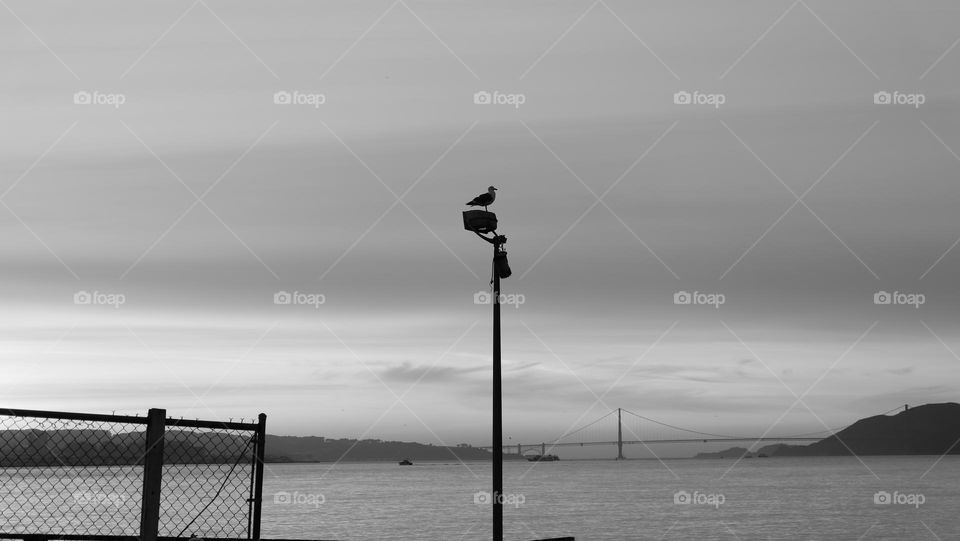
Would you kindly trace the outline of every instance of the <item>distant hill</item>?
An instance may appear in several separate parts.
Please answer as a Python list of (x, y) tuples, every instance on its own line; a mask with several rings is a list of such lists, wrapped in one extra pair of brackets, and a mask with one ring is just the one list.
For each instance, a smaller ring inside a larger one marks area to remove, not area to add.
[[(142, 463), (146, 436), (143, 431), (112, 433), (105, 430), (66, 430), (0, 430), (0, 467), (133, 465)], [(492, 455), (489, 451), (465, 445), (454, 447), (437, 446), (418, 443), (374, 440), (328, 439), (321, 437), (300, 437), (268, 435), (265, 448), (265, 462), (278, 462), (390, 461), (408, 459), (415, 461), (462, 460), (490, 460)], [(235, 434), (168, 428), (164, 440), (164, 462), (168, 464), (187, 463), (233, 463), (242, 454), (246, 462), (252, 458), (252, 447), (249, 437)], [(515, 455), (505, 455), (505, 459), (520, 458)]]
[[(779, 444), (766, 446), (751, 455), (764, 454), (768, 456), (818, 456), (883, 455), (960, 454), (960, 445), (953, 446), (960, 438), (960, 404), (950, 402), (917, 406), (892, 416), (880, 415), (859, 420), (836, 434), (806, 446)], [(736, 453), (743, 448), (733, 448), (717, 453), (700, 453), (696, 458), (717, 458), (721, 454), (727, 457), (738, 457), (743, 453)]]
[[(142, 463), (146, 438), (145, 431), (112, 433), (105, 430), (65, 430), (10, 430), (0, 431), (0, 467), (27, 466), (76, 466), (133, 465)], [(187, 463), (221, 463), (234, 462), (241, 453), (249, 460), (252, 456), (247, 438), (235, 435), (170, 428), (165, 432), (164, 445), (164, 462), (168, 464)]]
[(880, 415), (860, 420), (835, 435), (806, 446), (784, 446), (777, 452), (777, 456), (799, 456), (862, 455), (937, 454), (960, 454), (960, 446), (950, 449), (960, 437), (960, 403), (941, 403), (915, 407), (891, 416)]
[[(288, 462), (332, 462), (340, 460), (347, 461), (398, 461), (404, 459), (415, 461), (462, 460), (466, 461), (491, 460), (491, 453), (485, 450), (465, 445), (450, 447), (408, 442), (374, 440), (330, 439), (319, 437), (300, 437), (267, 435), (266, 452), (268, 461)], [(513, 455), (505, 455), (505, 459), (518, 458)]]
[(733, 447), (722, 451), (712, 452), (702, 452), (697, 454), (694, 458), (739, 458), (742, 456), (752, 455), (747, 448), (739, 447)]

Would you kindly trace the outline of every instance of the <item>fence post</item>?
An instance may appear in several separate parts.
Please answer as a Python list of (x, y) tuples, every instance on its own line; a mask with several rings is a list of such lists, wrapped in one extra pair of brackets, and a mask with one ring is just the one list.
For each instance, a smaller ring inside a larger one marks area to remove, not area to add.
[(253, 535), (252, 539), (256, 541), (260, 540), (261, 507), (262, 501), (265, 443), (266, 437), (265, 428), (266, 418), (266, 414), (260, 413), (258, 417), (258, 423), (255, 452), (255, 481), (253, 511)]
[(148, 412), (146, 433), (140, 531), (139, 540), (144, 541), (157, 541), (159, 526), (159, 513), (161, 494), (165, 423), (166, 411), (162, 409), (151, 408)]

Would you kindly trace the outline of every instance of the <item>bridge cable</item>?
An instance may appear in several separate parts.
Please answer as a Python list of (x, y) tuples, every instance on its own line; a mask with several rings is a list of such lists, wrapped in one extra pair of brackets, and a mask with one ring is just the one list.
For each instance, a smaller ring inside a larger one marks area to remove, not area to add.
[[(696, 431), (672, 425), (651, 419), (635, 413), (626, 409), (621, 410), (640, 418), (664, 426), (679, 430), (697, 434), (730, 439), (740, 438), (739, 436), (721, 435)], [(839, 428), (829, 428), (819, 431), (800, 434), (772, 437), (766, 439), (805, 437), (809, 435), (816, 435), (830, 432), (831, 435), (842, 430), (851, 425), (847, 425)], [(745, 440), (752, 440), (757, 438), (742, 438)]]
[(617, 410), (612, 410), (603, 416), (586, 425), (585, 425), (578, 429), (564, 434), (549, 443), (557, 443), (564, 438), (575, 434), (599, 422), (613, 414)]
[[(714, 437), (725, 438), (730, 439), (739, 438), (739, 436), (724, 435), (702, 432), (672, 425), (655, 420), (635, 413), (626, 409), (621, 410), (625, 412), (640, 418), (660, 425), (679, 430), (696, 434)], [(747, 439), (755, 439), (753, 438), (744, 438)]]

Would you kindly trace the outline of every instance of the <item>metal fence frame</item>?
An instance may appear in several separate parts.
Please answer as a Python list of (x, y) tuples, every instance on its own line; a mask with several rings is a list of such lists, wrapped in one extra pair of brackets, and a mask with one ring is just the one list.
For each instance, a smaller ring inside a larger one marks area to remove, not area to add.
[(164, 435), (167, 427), (176, 428), (225, 429), (251, 432), (254, 439), (253, 452), (251, 456), (246, 539), (260, 540), (260, 533), (264, 463), (266, 413), (260, 413), (256, 423), (210, 421), (166, 418), (166, 409), (151, 408), (146, 417), (135, 416), (15, 409), (0, 409), (0, 417), (14, 417), (131, 424), (145, 426), (146, 433), (143, 463), (143, 486), (142, 490), (140, 531), (138, 536), (122, 535), (96, 535), (58, 534), (38, 532), (28, 534), (0, 532), (0, 539), (22, 539), (26, 541), (39, 541), (62, 540), (84, 541), (105, 540), (156, 541), (197, 539), (185, 537), (158, 536), (159, 527), (163, 465)]

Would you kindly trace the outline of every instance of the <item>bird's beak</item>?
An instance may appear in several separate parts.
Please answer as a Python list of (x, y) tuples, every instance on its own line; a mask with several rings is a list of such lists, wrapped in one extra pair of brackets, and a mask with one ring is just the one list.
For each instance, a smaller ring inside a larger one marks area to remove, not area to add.
[(494, 187), (491, 189), (495, 191), (498, 189)]

